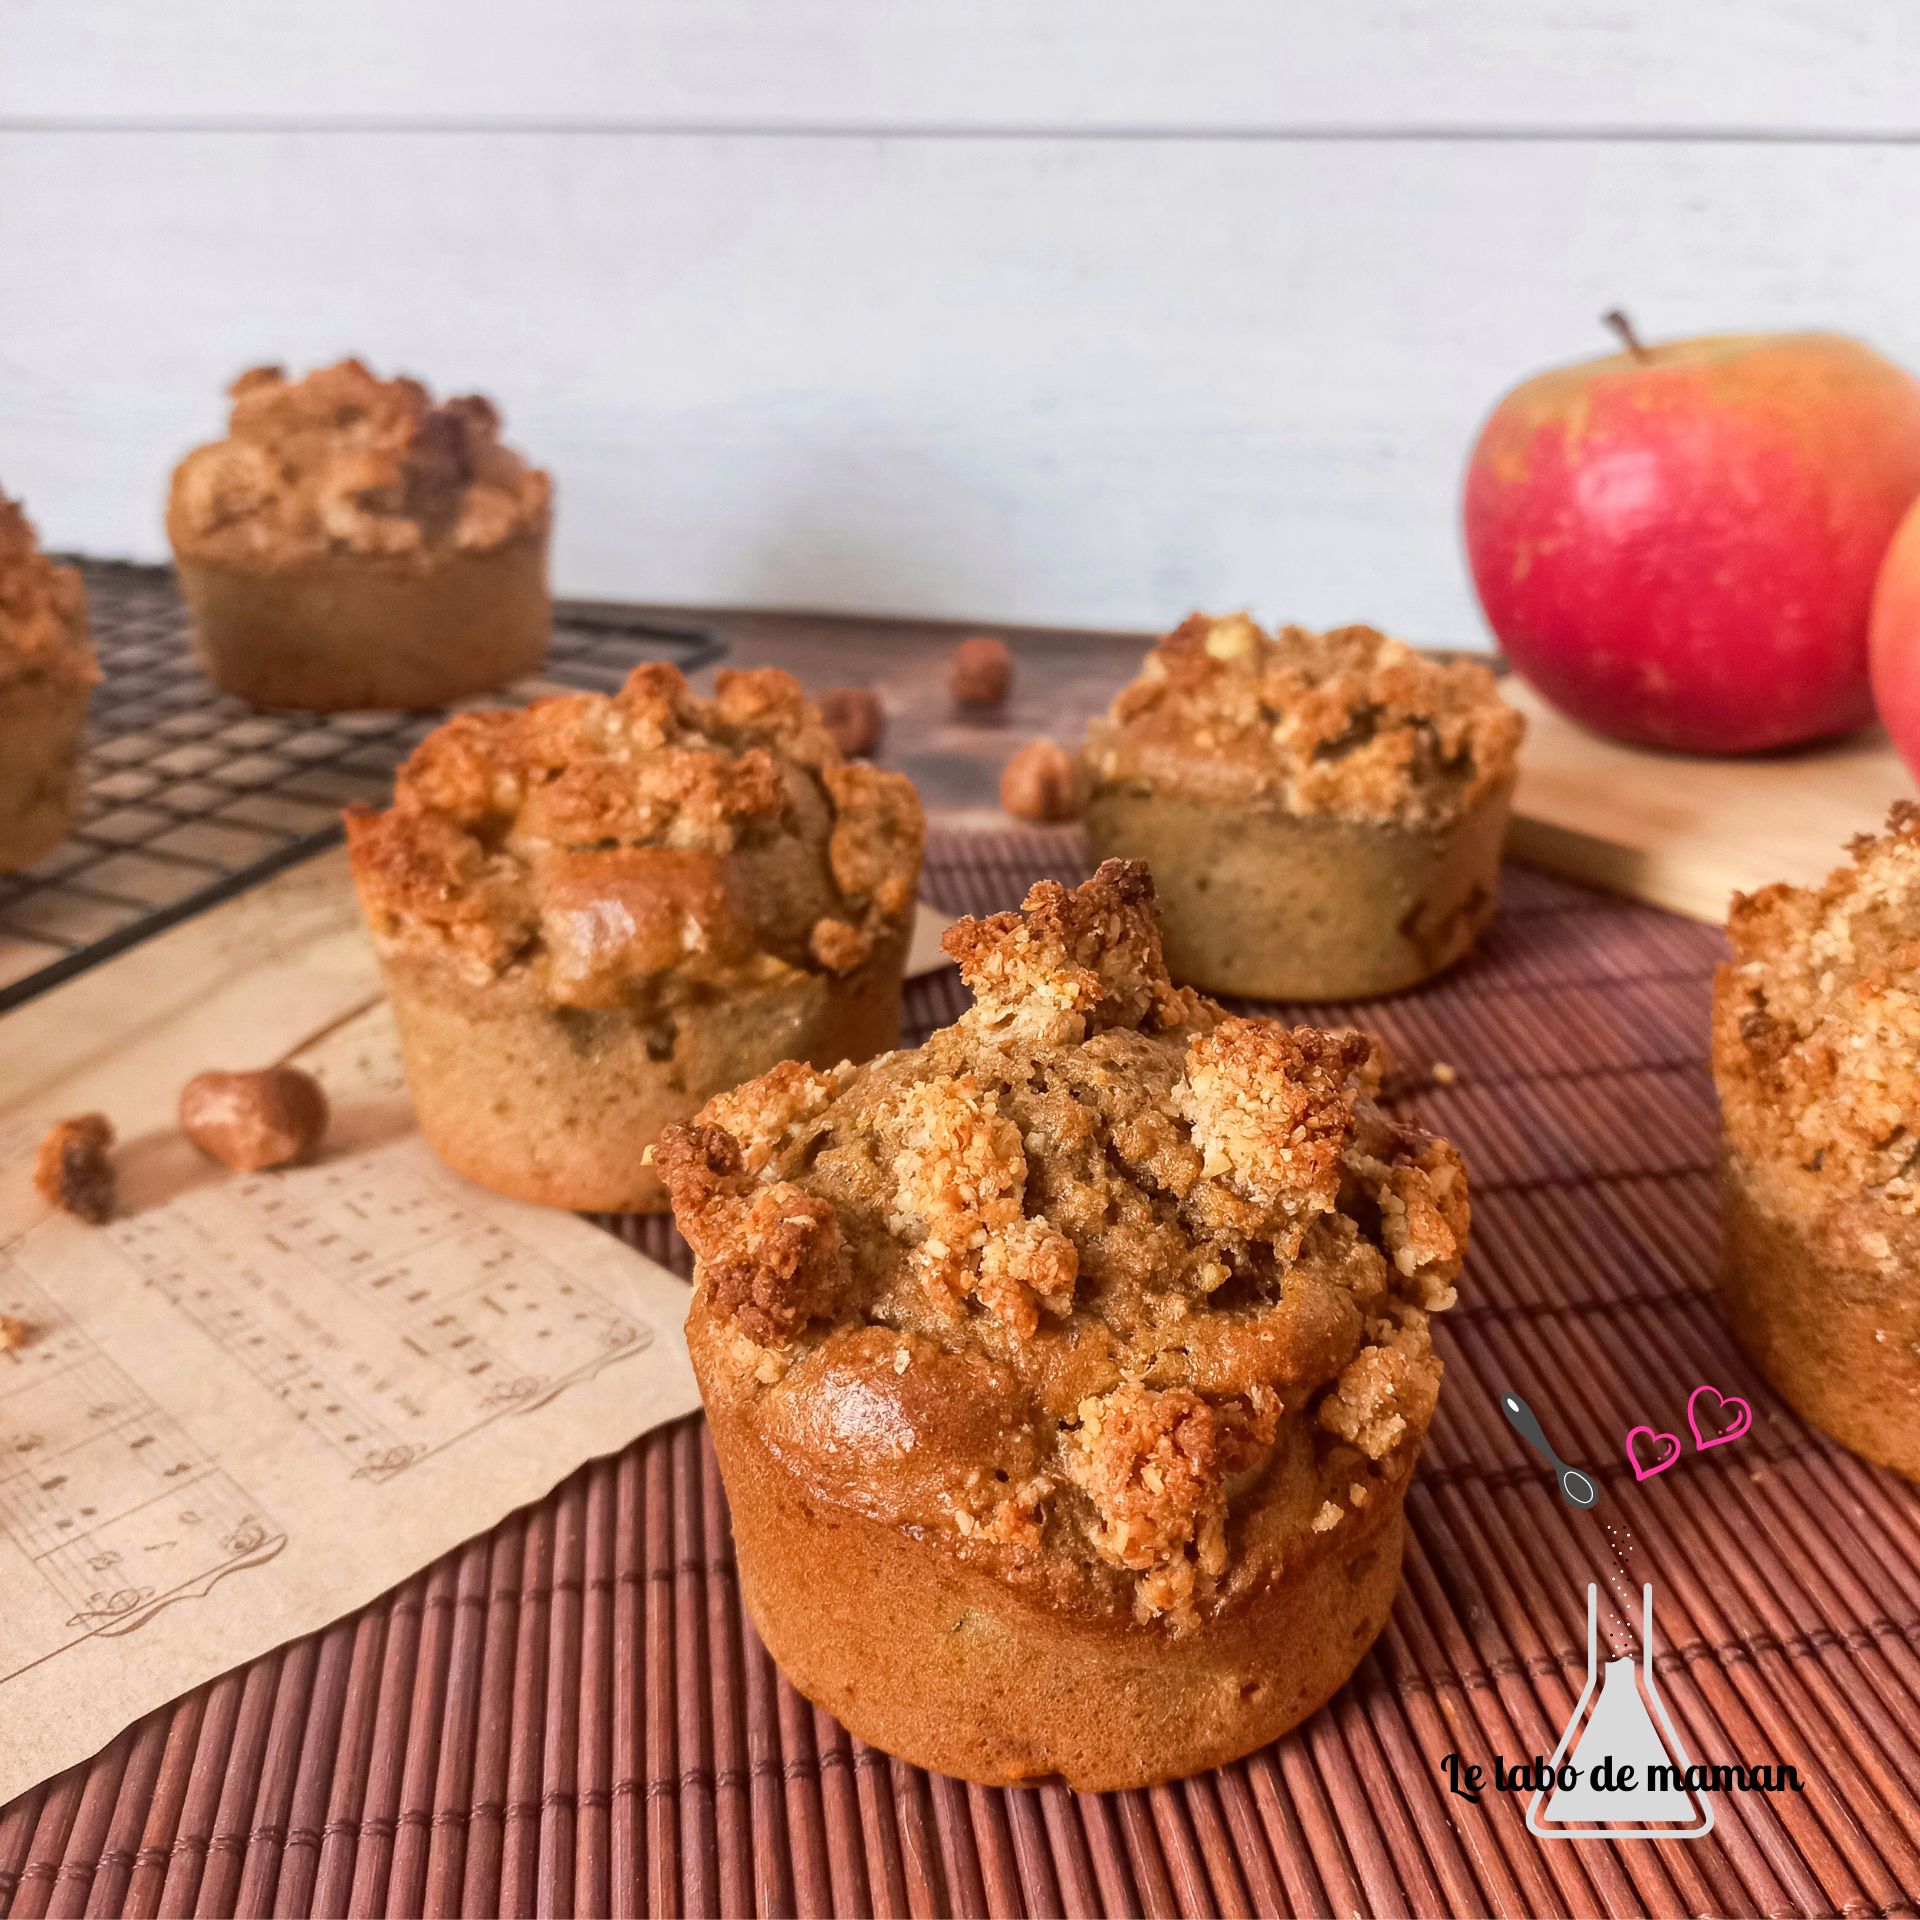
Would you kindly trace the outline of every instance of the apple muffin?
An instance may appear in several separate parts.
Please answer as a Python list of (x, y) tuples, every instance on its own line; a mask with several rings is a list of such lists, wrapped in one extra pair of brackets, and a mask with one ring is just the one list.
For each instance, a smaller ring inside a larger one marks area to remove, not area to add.
[(923, 838), (920, 802), (905, 776), (843, 759), (795, 681), (776, 670), (721, 672), (713, 700), (696, 699), (673, 666), (640, 666), (617, 695), (566, 695), (519, 710), (462, 713), (428, 735), (398, 775), (393, 806), (348, 817), (352, 869), (389, 989), (412, 1097), (425, 1137), (456, 1170), (499, 1191), (579, 1210), (659, 1211), (665, 1195), (643, 1156), (664, 1125), (691, 1115), (710, 1096), (789, 1060), (830, 1068), (895, 1045)]
[(193, 621), (197, 657), (217, 687), (255, 705), (317, 711), (426, 708), (491, 689), (540, 667), (551, 626), (546, 566), (552, 483), (498, 440), (499, 415), (487, 399), (470, 395), (438, 403), (413, 379), (382, 380), (353, 358), (290, 381), (279, 368), (254, 369), (234, 382), (228, 436), (189, 453), (174, 473), (166, 518), (180, 587)]
[(655, 1150), (696, 1263), (688, 1338), (730, 1503), (744, 1597), (760, 1635), (795, 1685), (858, 1736), (918, 1764), (992, 1784), (1056, 1775), (1086, 1790), (1140, 1786), (1232, 1760), (1289, 1729), (1339, 1688), (1380, 1630), (1398, 1589), (1405, 1494), (1440, 1388), (1428, 1315), (1452, 1304), (1468, 1230), (1467, 1176), (1455, 1149), (1383, 1112), (1370, 1040), (1237, 1016), (1167, 978), (1146, 869), (1111, 861), (1078, 890), (1043, 881), (1018, 912), (959, 922), (945, 938), (973, 995), (972, 1009), (917, 1049), (826, 1072), (789, 1064), (715, 1099)]
[(1721, 1106), (1725, 1231), (1720, 1295), (1732, 1330), (1765, 1376), (1802, 1416), (1857, 1453), (1920, 1481), (1920, 806), (1897, 804), (1882, 835), (1856, 839), (1850, 860), (1818, 887), (1773, 886), (1733, 900), (1728, 929), (1733, 954), (1715, 980), (1712, 1059)]
[(88, 634), (84, 591), (78, 570), (53, 563), (39, 549), (31, 525), (16, 503), (0, 494), (0, 872), (12, 871), (37, 861), (61, 841), (70, 829), (78, 799), (78, 767), (90, 691), (100, 676)]
[(1138, 859), (1151, 867), (1161, 899), (1167, 960), (1173, 978), (1216, 992), (1292, 1000), (1355, 999), (1404, 990), (1460, 959), (1492, 915), (1523, 719), (1499, 697), (1491, 670), (1475, 662), (1440, 662), (1364, 626), (1316, 633), (1292, 626), (1270, 635), (1244, 614), (1218, 618), (1195, 614), (1155, 647), (1139, 676), (1090, 727), (1082, 758), (1085, 826), (1096, 855)]

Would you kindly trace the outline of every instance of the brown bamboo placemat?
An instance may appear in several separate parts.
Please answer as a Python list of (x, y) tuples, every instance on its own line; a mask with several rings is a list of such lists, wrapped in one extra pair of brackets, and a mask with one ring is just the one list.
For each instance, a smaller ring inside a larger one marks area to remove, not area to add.
[[(1456, 1069), (1416, 1104), (1467, 1151), (1476, 1186), (1473, 1249), (1460, 1305), (1436, 1324), (1449, 1379), (1411, 1498), (1406, 1585), (1385, 1635), (1335, 1702), (1279, 1744), (1225, 1771), (1152, 1791), (1091, 1798), (1053, 1786), (998, 1793), (919, 1773), (851, 1740), (782, 1683), (740, 1612), (719, 1483), (698, 1422), (681, 1423), (600, 1462), (356, 1617), (219, 1680), (131, 1729), (96, 1759), (0, 1812), (0, 1917), (48, 1913), (1403, 1914), (1908, 1914), (1920, 1881), (1920, 1502), (1906, 1485), (1822, 1441), (1767, 1392), (1724, 1334), (1709, 1292), (1717, 1235), (1703, 1021), (1717, 934), (1678, 918), (1512, 869), (1497, 923), (1476, 959), (1428, 991), (1363, 1010), (1409, 1063)], [(1660, 1688), (1694, 1760), (1791, 1761), (1808, 1784), (1801, 1795), (1716, 1794), (1717, 1829), (1700, 1841), (1541, 1843), (1524, 1829), (1524, 1795), (1448, 1796), (1438, 1761), (1548, 1754), (1585, 1678), (1584, 1585), (1610, 1566), (1603, 1521), (1634, 1541), (1626, 1574), (1657, 1586)], [(1009, 832), (935, 840), (926, 891), (953, 911), (1008, 906), (1038, 875), (1084, 870), (1070, 834)], [(1673, 1429), (1699, 1381), (1751, 1398), (1752, 1433), (1637, 1486), (1620, 1439), (1638, 1421)], [(1494, 1406), (1506, 1387), (1527, 1397), (1567, 1456), (1597, 1473), (1603, 1504), (1590, 1516), (1564, 1507)], [(911, 988), (916, 1033), (952, 1018), (962, 999), (950, 972)], [(667, 1228), (651, 1222), (636, 1237), (685, 1267)]]

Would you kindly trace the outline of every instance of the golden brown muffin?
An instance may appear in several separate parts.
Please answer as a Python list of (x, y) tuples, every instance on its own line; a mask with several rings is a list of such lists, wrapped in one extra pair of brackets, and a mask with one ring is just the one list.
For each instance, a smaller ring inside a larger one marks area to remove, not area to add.
[(584, 694), (542, 701), (524, 710), (462, 714), (428, 735), (398, 776), (392, 809), (349, 817), (349, 842), (360, 898), (382, 960), (421, 1128), (445, 1160), (482, 1184), (559, 1207), (658, 1211), (665, 1196), (642, 1156), (666, 1122), (685, 1118), (711, 1095), (789, 1059), (829, 1066), (895, 1045), (924, 828), (918, 798), (905, 776), (843, 760), (795, 681), (779, 671), (721, 672), (714, 700), (697, 700), (671, 665), (642, 665), (615, 697)]
[(1721, 1100), (1725, 1233), (1721, 1294), (1731, 1329), (1772, 1384), (1803, 1416), (1863, 1456), (1920, 1480), (1920, 1028), (1920, 807), (1896, 805), (1882, 836), (1856, 839), (1851, 859), (1816, 889), (1776, 885), (1734, 900), (1728, 923), (1734, 957), (1716, 972), (1712, 1064)]
[(88, 635), (84, 590), (77, 569), (53, 564), (38, 548), (31, 526), (17, 504), (0, 494), (0, 873), (32, 864), (59, 843), (70, 829), (78, 798), (77, 772), (90, 690), (101, 676)]
[(1059, 1774), (1081, 1789), (1134, 1787), (1226, 1762), (1280, 1735), (1335, 1692), (1379, 1632), (1397, 1591), (1406, 1489), (1440, 1386), (1427, 1316), (1451, 1304), (1468, 1231), (1467, 1176), (1455, 1149), (1382, 1113), (1370, 1040), (1235, 1016), (1167, 978), (1145, 869), (1111, 861), (1080, 889), (1040, 883), (1019, 913), (961, 922), (946, 935), (975, 1005), (921, 1048), (827, 1073), (789, 1065), (717, 1099), (655, 1149), (697, 1264), (688, 1336), (729, 1498), (744, 1596), (760, 1634), (793, 1683), (858, 1736), (918, 1764), (993, 1784)]
[(545, 658), (551, 625), (546, 566), (552, 483), (498, 441), (499, 415), (487, 399), (468, 395), (439, 404), (413, 379), (382, 380), (351, 359), (291, 381), (277, 367), (252, 370), (233, 383), (229, 437), (190, 452), (174, 473), (167, 518), (182, 593), (193, 616), (197, 657), (216, 686), (254, 704), (317, 711), (438, 706), (535, 671)]
[(1390, 993), (1416, 984), (1462, 957), (1492, 915), (1523, 718), (1500, 699), (1490, 670), (1474, 662), (1441, 663), (1363, 626), (1317, 634), (1292, 626), (1270, 636), (1244, 614), (1215, 619), (1195, 613), (1149, 655), (1142, 673), (1090, 727), (1084, 755), (1086, 828), (1096, 854), (1144, 860), (1155, 874), (1172, 977), (1214, 991), (1293, 1000), (1348, 999)]

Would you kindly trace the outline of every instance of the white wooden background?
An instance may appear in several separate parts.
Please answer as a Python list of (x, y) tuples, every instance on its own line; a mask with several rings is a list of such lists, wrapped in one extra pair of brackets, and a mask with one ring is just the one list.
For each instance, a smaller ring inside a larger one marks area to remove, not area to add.
[(164, 479), (178, 452), (217, 429), (226, 379), (262, 359), (302, 366), (349, 351), (502, 401), (513, 437), (559, 477), (557, 580), (565, 590), (699, 604), (794, 606), (1084, 624), (1157, 625), (1202, 602), (1318, 621), (1370, 618), (1425, 641), (1481, 637), (1455, 531), (1459, 468), (1486, 406), (1533, 366), (1606, 349), (1595, 316), (1624, 302), (1648, 333), (1832, 324), (1920, 367), (1920, 4), (1905, 0), (573, 0), (355, 0), (217, 8), (199, 0), (0, 0), (0, 485), (25, 496), (51, 542), (111, 555), (159, 556)]

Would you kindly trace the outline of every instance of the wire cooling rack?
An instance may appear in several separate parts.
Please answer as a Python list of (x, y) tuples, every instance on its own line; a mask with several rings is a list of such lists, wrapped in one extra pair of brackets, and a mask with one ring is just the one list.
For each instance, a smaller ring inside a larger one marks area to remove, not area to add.
[[(0, 877), (0, 1012), (335, 841), (345, 804), (384, 799), (394, 770), (442, 713), (312, 715), (254, 709), (215, 690), (192, 659), (187, 618), (168, 569), (81, 560), (92, 632), (104, 676), (91, 701), (80, 810), (68, 839), (32, 867)], [(549, 660), (539, 681), (518, 683), (488, 702), (555, 686), (609, 692), (642, 659), (666, 659), (688, 671), (717, 657), (722, 644), (704, 630), (665, 625), (622, 610), (558, 605)]]

